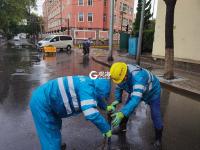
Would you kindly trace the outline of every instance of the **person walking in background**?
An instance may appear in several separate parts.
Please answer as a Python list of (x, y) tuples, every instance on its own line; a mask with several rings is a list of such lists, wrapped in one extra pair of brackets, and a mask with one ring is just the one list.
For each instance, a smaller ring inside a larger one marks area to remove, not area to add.
[(87, 39), (83, 41), (83, 53), (84, 55), (88, 54), (89, 56), (91, 43), (90, 39)]

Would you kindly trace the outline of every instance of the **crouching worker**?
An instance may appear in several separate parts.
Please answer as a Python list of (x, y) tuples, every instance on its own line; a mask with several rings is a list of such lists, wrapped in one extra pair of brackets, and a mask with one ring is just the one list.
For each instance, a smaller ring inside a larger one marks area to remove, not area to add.
[(37, 132), (41, 145), (42, 150), (61, 150), (61, 134), (62, 118), (69, 117), (82, 112), (87, 120), (91, 121), (102, 133), (104, 136), (109, 137), (112, 135), (109, 124), (106, 120), (100, 113), (97, 109), (97, 105), (102, 109), (106, 109), (106, 105), (105, 100), (109, 97), (110, 91), (110, 79), (99, 79), (93, 80), (88, 77), (84, 76), (68, 76), (64, 77), (61, 77), (50, 81), (38, 87), (32, 94), (30, 103), (30, 107), (35, 125)]
[[(128, 98), (125, 105), (124, 105), (120, 111), (114, 114), (113, 113), (113, 118), (112, 125), (115, 127), (121, 126), (120, 127), (121, 132), (126, 132), (126, 123), (128, 120), (128, 118), (142, 100), (146, 103), (149, 104), (151, 111), (151, 115), (153, 122), (155, 130), (155, 141), (154, 146), (156, 147), (160, 147), (161, 143), (163, 124), (161, 116), (160, 107), (160, 92), (161, 90), (159, 81), (156, 76), (147, 70), (139, 66), (135, 65), (126, 64), (122, 62), (117, 62), (112, 65), (110, 71), (110, 76), (113, 81), (113, 82), (117, 84), (115, 91), (115, 100), (111, 105), (107, 106), (107, 111), (115, 111), (115, 109), (116, 105), (120, 103), (122, 99), (122, 94), (124, 90), (129, 94)], [(114, 130), (113, 133), (114, 135)]]

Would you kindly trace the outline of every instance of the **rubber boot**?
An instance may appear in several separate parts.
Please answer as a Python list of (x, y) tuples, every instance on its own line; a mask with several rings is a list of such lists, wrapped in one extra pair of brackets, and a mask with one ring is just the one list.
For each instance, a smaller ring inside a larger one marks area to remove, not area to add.
[(61, 146), (61, 150), (66, 150), (66, 143), (62, 143)]
[(113, 129), (112, 132), (113, 135), (126, 134), (127, 123), (129, 118), (128, 117), (124, 117), (121, 122), (119, 126), (119, 127)]
[(162, 134), (163, 128), (161, 129), (156, 129), (155, 127), (155, 141), (153, 145), (154, 145), (154, 149), (157, 150), (161, 150), (162, 148), (162, 142), (161, 144), (162, 140)]

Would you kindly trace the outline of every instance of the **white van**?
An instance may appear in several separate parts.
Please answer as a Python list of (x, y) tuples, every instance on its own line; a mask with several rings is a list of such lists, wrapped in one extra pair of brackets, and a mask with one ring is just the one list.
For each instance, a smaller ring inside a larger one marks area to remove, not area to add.
[(65, 35), (51, 35), (38, 42), (36, 46), (38, 47), (36, 48), (40, 50), (45, 46), (52, 45), (56, 47), (58, 49), (56, 50), (61, 49), (67, 49), (65, 50), (70, 51), (73, 46), (73, 40), (71, 36)]

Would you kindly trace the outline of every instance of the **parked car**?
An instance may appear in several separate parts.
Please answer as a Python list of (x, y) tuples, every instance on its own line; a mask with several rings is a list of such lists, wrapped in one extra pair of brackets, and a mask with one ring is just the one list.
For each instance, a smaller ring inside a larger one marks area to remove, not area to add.
[(12, 38), (16, 41), (19, 41), (20, 39), (20, 37), (18, 36), (14, 36), (14, 38)]
[(58, 51), (59, 48), (59, 50), (62, 49), (66, 49), (67, 51), (71, 51), (71, 50), (73, 46), (73, 40), (71, 36), (65, 35), (52, 35), (50, 36), (49, 36), (38, 42), (36, 46), (38, 50), (42, 50), (44, 46), (46, 46), (51, 45), (56, 47)]

